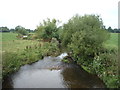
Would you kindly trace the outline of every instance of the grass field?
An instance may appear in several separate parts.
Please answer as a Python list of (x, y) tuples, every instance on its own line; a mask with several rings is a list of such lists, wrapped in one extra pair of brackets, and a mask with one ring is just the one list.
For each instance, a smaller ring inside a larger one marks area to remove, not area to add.
[[(18, 39), (16, 36), (18, 35), (15, 33), (2, 33), (2, 41), (0, 41), (0, 45), (2, 45), (2, 51), (0, 48), (0, 51), (4, 52), (3, 53), (7, 51), (8, 52), (22, 52), (22, 49), (23, 51), (26, 47), (27, 46), (32, 46), (37, 45), (40, 43), (36, 40), (24, 40)], [(110, 34), (110, 38), (111, 39), (107, 40), (108, 41), (104, 43), (105, 48), (112, 49), (113, 48), (118, 49), (118, 33), (112, 33)]]
[(22, 51), (25, 47), (30, 45), (31, 46), (38, 44), (40, 42), (33, 40), (24, 40), (18, 39), (16, 36), (18, 35), (15, 33), (2, 33), (2, 51), (5, 52), (5, 51), (10, 52), (15, 52)]
[(18, 40), (16, 37), (18, 35), (15, 33), (2, 33), (2, 41), (4, 42), (5, 41)]
[(11, 41), (13, 40), (9, 41), (5, 42), (7, 41), (3, 42), (2, 43), (2, 51), (5, 52), (3, 51), (12, 52), (16, 52), (21, 51), (25, 48), (27, 47), (25, 46), (33, 46), (38, 44), (39, 42), (31, 40), (17, 40)]
[(104, 43), (105, 47), (109, 49), (116, 48), (114, 49), (118, 49), (118, 35), (120, 34), (116, 33), (112, 33), (110, 34), (110, 38), (111, 39), (107, 40), (108, 41)]
[[(38, 42), (34, 40), (35, 41), (31, 40), (24, 40), (18, 39), (16, 36), (18, 35), (15, 33), (2, 33), (2, 49), (6, 51), (13, 51), (20, 50), (21, 48), (21, 50), (25, 48), (25, 47), (29, 45), (33, 45), (38, 44)], [(111, 48), (117, 48), (118, 46), (118, 33), (111, 33), (110, 35), (110, 39), (106, 42), (105, 43), (105, 47), (108, 48), (108, 47)], [(1, 41), (0, 43), (1, 45)]]

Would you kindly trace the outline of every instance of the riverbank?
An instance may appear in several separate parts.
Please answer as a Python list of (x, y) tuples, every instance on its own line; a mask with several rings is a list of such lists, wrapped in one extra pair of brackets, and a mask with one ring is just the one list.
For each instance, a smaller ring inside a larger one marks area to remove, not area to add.
[[(17, 39), (15, 34), (13, 37), (13, 32), (11, 35), (8, 35), (11, 37), (12, 34), (12, 38), (11, 39), (8, 37), (6, 37), (3, 35), (4, 38), (8, 38), (10, 39), (3, 39), (3, 41), (1, 42), (0, 43), (2, 43), (2, 52), (3, 68), (3, 78), (9, 75), (14, 72), (18, 71), (20, 67), (26, 64), (31, 64), (35, 62), (36, 62), (41, 59), (45, 56), (52, 56), (50, 55), (56, 56), (60, 54), (61, 53), (58, 47), (57, 43), (52, 43), (44, 42), (36, 40), (25, 40)], [(105, 47), (106, 48), (110, 51), (111, 51), (110, 53), (109, 52), (107, 53), (104, 54), (94, 60), (95, 62), (90, 67), (88, 66), (81, 66), (88, 72), (93, 73), (93, 71), (90, 71), (89, 67), (90, 68), (98, 72), (94, 73), (97, 74), (104, 82), (107, 86), (108, 87), (117, 87), (119, 80), (118, 82), (118, 77), (116, 73), (117, 73), (117, 69), (116, 60), (115, 62), (113, 61), (118, 59), (116, 59), (117, 55), (116, 56), (117, 52), (114, 53), (114, 49), (118, 50), (117, 49), (118, 45), (117, 43), (118, 38), (116, 32), (115, 34), (111, 34), (111, 36), (110, 40), (106, 42)], [(107, 62), (109, 64), (104, 64), (106, 65), (110, 64), (110, 67), (106, 66), (103, 66), (103, 64), (99, 62), (100, 60), (101, 58), (103, 61), (103, 63)], [(66, 61), (64, 58), (63, 62), (65, 62), (69, 63), (67, 59)], [(107, 61), (109, 61), (108, 59), (112, 60), (110, 62), (110, 63)], [(98, 65), (100, 63), (99, 67), (98, 69)], [(106, 58), (106, 61), (103, 60)], [(109, 53), (109, 56), (108, 57), (108, 53)], [(100, 68), (103, 67), (105, 68)], [(112, 61), (114, 62), (111, 62)], [(106, 68), (107, 67), (109, 68)]]
[[(90, 73), (97, 75), (101, 80), (103, 80), (107, 87), (108, 88), (116, 88), (120, 87), (120, 83), (118, 69), (118, 65), (119, 67), (118, 62), (118, 35), (120, 34), (116, 33), (110, 33), (110, 39), (103, 43), (103, 46), (105, 47), (101, 48), (101, 50), (98, 55), (91, 60), (91, 62), (89, 58), (88, 58), (85, 60), (81, 60), (80, 56), (78, 59), (76, 55), (75, 57), (74, 54), (71, 54), (70, 57), (71, 58), (79, 65), (85, 70)], [(62, 61), (69, 63), (69, 59), (66, 58)], [(90, 63), (88, 62), (90, 61)]]
[[(12, 73), (18, 71), (20, 67), (26, 64), (30, 64), (37, 61), (41, 59), (45, 56), (54, 55), (58, 55), (59, 53), (59, 51), (56, 43), (41, 42), (37, 40), (24, 40), (18, 39), (16, 38), (16, 34), (13, 36), (13, 33), (8, 33), (4, 33), (3, 38), (4, 38), (2, 42), (2, 56), (3, 66), (2, 64), (3, 68), (3, 73), (2, 71), (3, 78)], [(10, 39), (6, 39), (10, 37), (11, 37), (12, 35), (12, 38)], [(5, 37), (6, 35), (7, 34), (9, 37)]]
[[(6, 79), (4, 83), (3, 84), (3, 88), (105, 88), (105, 86), (102, 80), (101, 80), (96, 76), (89, 73), (84, 70), (78, 65), (72, 62), (68, 63), (65, 63), (61, 61), (67, 55), (66, 53), (62, 53), (62, 54), (56, 57), (50, 57), (52, 56), (44, 57), (43, 59), (36, 62), (30, 65), (28, 64), (21, 67), (18, 71), (14, 73)], [(22, 83), (23, 82), (25, 83)]]

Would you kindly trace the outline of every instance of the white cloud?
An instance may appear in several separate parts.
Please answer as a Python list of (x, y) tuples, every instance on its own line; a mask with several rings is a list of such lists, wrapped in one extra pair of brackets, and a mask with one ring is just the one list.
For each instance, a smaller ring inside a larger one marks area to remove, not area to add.
[(101, 15), (102, 19), (103, 19), (104, 25), (108, 26), (112, 26), (114, 28), (118, 26), (118, 20), (117, 22), (118, 16), (118, 1), (120, 0), (0, 0), (0, 26), (8, 26), (9, 28), (13, 28), (18, 25), (22, 25), (23, 27), (28, 28), (35, 29), (38, 24), (44, 19), (49, 18), (55, 18), (60, 20), (64, 22), (65, 22), (70, 18), (77, 13), (80, 15), (89, 14), (97, 14)]

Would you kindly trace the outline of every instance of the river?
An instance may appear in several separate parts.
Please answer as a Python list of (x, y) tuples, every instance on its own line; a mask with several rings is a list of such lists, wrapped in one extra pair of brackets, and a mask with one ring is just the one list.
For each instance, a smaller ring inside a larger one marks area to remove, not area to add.
[(7, 78), (6, 78), (4, 83), (3, 84), (3, 88), (104, 88), (105, 86), (103, 82), (97, 76), (90, 74), (77, 65), (73, 63), (65, 63), (60, 61), (68, 54), (64, 53), (57, 57), (53, 57), (49, 56), (48, 57), (44, 57), (43, 60), (39, 60), (39, 61), (34, 63), (30, 65), (25, 65), (20, 68), (19, 71), (11, 75)]

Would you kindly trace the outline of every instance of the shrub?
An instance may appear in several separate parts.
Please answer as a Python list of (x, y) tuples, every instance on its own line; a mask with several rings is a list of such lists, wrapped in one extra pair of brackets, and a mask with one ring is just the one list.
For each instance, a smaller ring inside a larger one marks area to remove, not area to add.
[(44, 19), (43, 24), (41, 22), (39, 26), (37, 26), (36, 33), (37, 38), (45, 40), (51, 40), (53, 38), (58, 38), (58, 33), (57, 33), (59, 29), (57, 26), (57, 22), (60, 22), (54, 19), (53, 18), (51, 22), (49, 18), (46, 22)]

